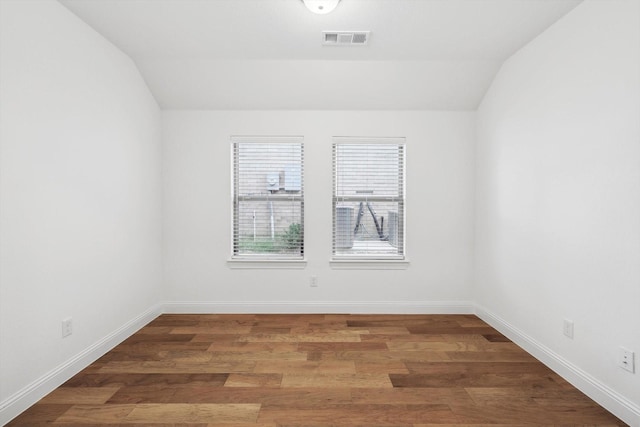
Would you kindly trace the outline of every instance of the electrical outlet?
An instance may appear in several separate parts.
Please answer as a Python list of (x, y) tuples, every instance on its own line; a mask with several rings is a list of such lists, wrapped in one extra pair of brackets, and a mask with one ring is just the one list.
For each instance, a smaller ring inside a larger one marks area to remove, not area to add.
[(618, 363), (620, 367), (632, 373), (636, 372), (635, 371), (635, 354), (634, 352), (623, 347), (619, 347), (619, 354)]
[(566, 319), (564, 319), (563, 328), (563, 334), (568, 337), (568, 338), (573, 339), (574, 335), (574, 325), (573, 321)]
[(317, 276), (311, 276), (310, 279), (309, 284), (310, 282), (310, 287), (318, 287), (318, 280)]
[(73, 326), (72, 319), (73, 318), (69, 317), (62, 320), (62, 336), (63, 338), (68, 336), (72, 334), (73, 332)]

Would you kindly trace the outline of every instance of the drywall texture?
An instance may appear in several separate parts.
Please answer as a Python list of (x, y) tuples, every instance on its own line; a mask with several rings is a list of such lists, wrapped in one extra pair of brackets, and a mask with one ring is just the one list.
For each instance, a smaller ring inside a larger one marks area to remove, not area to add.
[[(640, 375), (621, 370), (616, 364), (619, 345), (640, 352), (640, 141), (640, 3), (632, 0), (586, 1), (506, 61), (478, 110), (477, 185), (477, 276), (474, 299), (482, 306), (635, 404), (640, 406)], [(563, 319), (573, 320), (575, 329), (573, 341), (563, 335)]]
[[(132, 61), (56, 1), (35, 1), (3, 0), (0, 4), (0, 97), (1, 101), (0, 190), (0, 403), (77, 355), (153, 306), (160, 300), (161, 264), (161, 202), (159, 110)], [(73, 316), (73, 335), (61, 338), (61, 319)]]
[[(263, 111), (246, 112), (164, 111), (163, 115), (164, 243), (164, 276), (169, 302), (232, 302), (345, 303), (344, 311), (373, 302), (388, 303), (389, 310), (402, 311), (402, 305), (394, 306), (392, 302), (409, 303), (444, 301), (469, 301), (470, 292), (473, 242), (473, 187), (475, 114), (466, 112), (405, 112)], [(407, 187), (406, 253), (411, 262), (407, 270), (337, 270), (330, 267), (332, 228), (332, 136), (351, 136), (406, 137)], [(226, 263), (231, 254), (231, 172), (230, 139), (231, 135), (304, 135), (305, 254), (308, 264), (302, 270), (272, 269), (259, 271), (230, 269)], [(318, 276), (318, 288), (309, 287), (309, 276)]]

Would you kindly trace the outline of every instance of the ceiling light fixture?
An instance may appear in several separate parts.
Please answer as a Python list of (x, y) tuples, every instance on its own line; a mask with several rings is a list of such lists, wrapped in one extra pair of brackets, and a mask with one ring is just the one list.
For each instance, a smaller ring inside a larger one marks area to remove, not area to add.
[(334, 10), (337, 6), (340, 0), (302, 0), (306, 7), (312, 12), (319, 14), (327, 14)]

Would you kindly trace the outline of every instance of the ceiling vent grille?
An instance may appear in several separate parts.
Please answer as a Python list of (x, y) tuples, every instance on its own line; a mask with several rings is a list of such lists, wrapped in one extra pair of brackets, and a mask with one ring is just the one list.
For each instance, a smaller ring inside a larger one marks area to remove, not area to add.
[(322, 44), (329, 46), (360, 46), (367, 45), (370, 37), (370, 31), (360, 31), (356, 32), (340, 31), (323, 31), (322, 34), (323, 35)]

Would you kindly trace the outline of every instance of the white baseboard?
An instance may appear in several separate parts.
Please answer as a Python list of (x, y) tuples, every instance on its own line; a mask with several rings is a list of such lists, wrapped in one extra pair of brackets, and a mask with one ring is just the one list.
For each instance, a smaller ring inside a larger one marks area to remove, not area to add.
[(640, 407), (614, 391), (511, 324), (483, 307), (467, 301), (417, 302), (377, 302), (167, 302), (151, 308), (69, 360), (33, 382), (0, 403), (0, 426), (5, 424), (86, 367), (162, 313), (334, 313), (357, 314), (475, 314), (502, 333), (564, 378), (584, 393), (631, 426), (640, 427)]
[(4, 425), (34, 404), (39, 400), (58, 387), (123, 341), (128, 338), (138, 330), (162, 313), (162, 305), (156, 305), (81, 352), (36, 380), (0, 403), (0, 425)]
[(510, 339), (599, 404), (631, 426), (640, 427), (640, 407), (619, 394), (589, 374), (562, 357), (527, 334), (483, 307), (476, 305), (476, 315)]
[(409, 302), (405, 301), (381, 302), (377, 301), (369, 302), (307, 302), (294, 301), (290, 302), (165, 302), (163, 312), (176, 314), (181, 313), (259, 313), (307, 314), (316, 314), (321, 313), (336, 314), (474, 314), (474, 306), (473, 302), (463, 301)]

